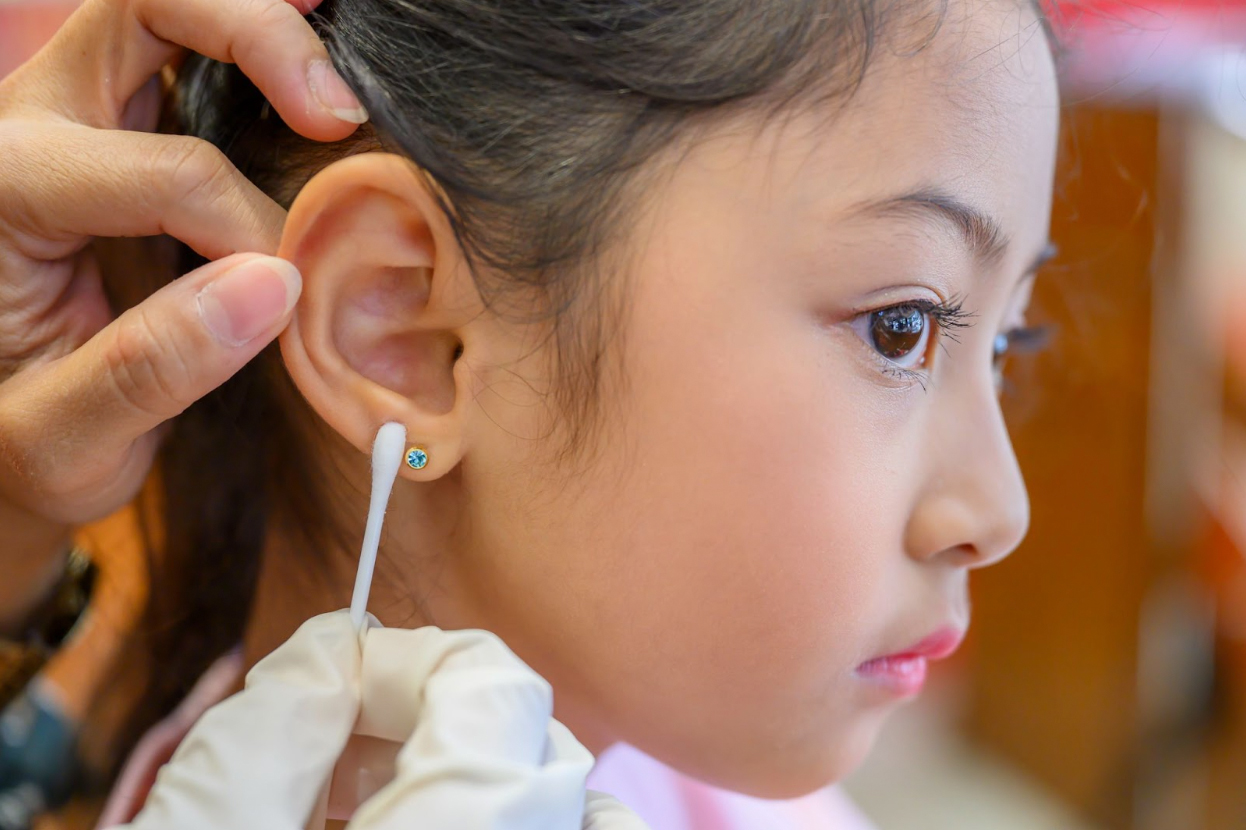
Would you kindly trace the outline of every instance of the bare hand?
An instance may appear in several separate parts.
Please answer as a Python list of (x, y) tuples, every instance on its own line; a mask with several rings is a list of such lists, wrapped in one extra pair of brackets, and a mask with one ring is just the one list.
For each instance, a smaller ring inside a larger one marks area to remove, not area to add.
[[(281, 332), (302, 286), (294, 266), (266, 255), (275, 253), (286, 214), (207, 143), (187, 136), (152, 135), (161, 93), (158, 72), (188, 48), (217, 60), (238, 63), (292, 128), (315, 140), (338, 140), (349, 136), (367, 116), (328, 63), (325, 48), (303, 17), (317, 0), (87, 0), (43, 50), (0, 84), (0, 497), (45, 519), (69, 526), (106, 515), (132, 499), (146, 477), (158, 443), (158, 427), (229, 378)], [(214, 262), (174, 282), (116, 319), (111, 318), (90, 244), (91, 238), (159, 235), (175, 236)]]

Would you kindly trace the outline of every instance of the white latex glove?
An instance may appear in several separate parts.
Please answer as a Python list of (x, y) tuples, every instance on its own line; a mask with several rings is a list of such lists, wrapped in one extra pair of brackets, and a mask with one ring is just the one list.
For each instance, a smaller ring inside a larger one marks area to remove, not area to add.
[(137, 830), (301, 830), (323, 800), (323, 791), (352, 731), (402, 743), (394, 779), (361, 805), (347, 825), (350, 830), (580, 830), (648, 830), (644, 823), (614, 798), (584, 788), (594, 758), (552, 715), (552, 689), (491, 633), (474, 630), (447, 632), (431, 626), (413, 630), (382, 628), (372, 617), (363, 636), (355, 632), (345, 610), (314, 617), (248, 673), (245, 690), (205, 712), (161, 771), (142, 811), (128, 827)]

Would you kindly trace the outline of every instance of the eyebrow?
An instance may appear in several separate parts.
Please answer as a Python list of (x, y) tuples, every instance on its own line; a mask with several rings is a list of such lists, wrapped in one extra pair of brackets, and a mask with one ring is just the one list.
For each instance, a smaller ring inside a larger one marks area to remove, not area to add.
[[(1010, 241), (995, 219), (956, 196), (936, 188), (923, 188), (899, 196), (866, 203), (853, 212), (885, 217), (894, 217), (924, 221), (935, 220), (951, 227), (963, 240), (976, 259), (983, 264), (995, 264), (1001, 259)], [(1049, 240), (1023, 274), (1027, 275), (1035, 272), (1057, 255), (1057, 247)]]

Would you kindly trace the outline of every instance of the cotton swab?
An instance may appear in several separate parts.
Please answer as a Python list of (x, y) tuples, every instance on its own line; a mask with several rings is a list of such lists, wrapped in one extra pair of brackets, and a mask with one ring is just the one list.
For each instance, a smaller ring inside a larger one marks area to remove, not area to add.
[(369, 508), (361, 554), (350, 609), (350, 618), (356, 630), (362, 631), (368, 599), (373, 578), (384, 516), (393, 485), (401, 463), (406, 441), (406, 427), (399, 422), (388, 422), (380, 428), (374, 441), (372, 453), (372, 482)]

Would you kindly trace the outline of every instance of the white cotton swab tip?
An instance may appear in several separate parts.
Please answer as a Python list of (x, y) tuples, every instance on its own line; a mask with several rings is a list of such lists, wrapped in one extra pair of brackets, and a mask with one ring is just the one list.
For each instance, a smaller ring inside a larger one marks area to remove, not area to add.
[(388, 422), (380, 428), (374, 441), (372, 453), (372, 483), (369, 509), (361, 554), (350, 609), (350, 618), (357, 632), (362, 630), (378, 551), (384, 515), (390, 494), (401, 463), (406, 441), (406, 427), (399, 422)]

